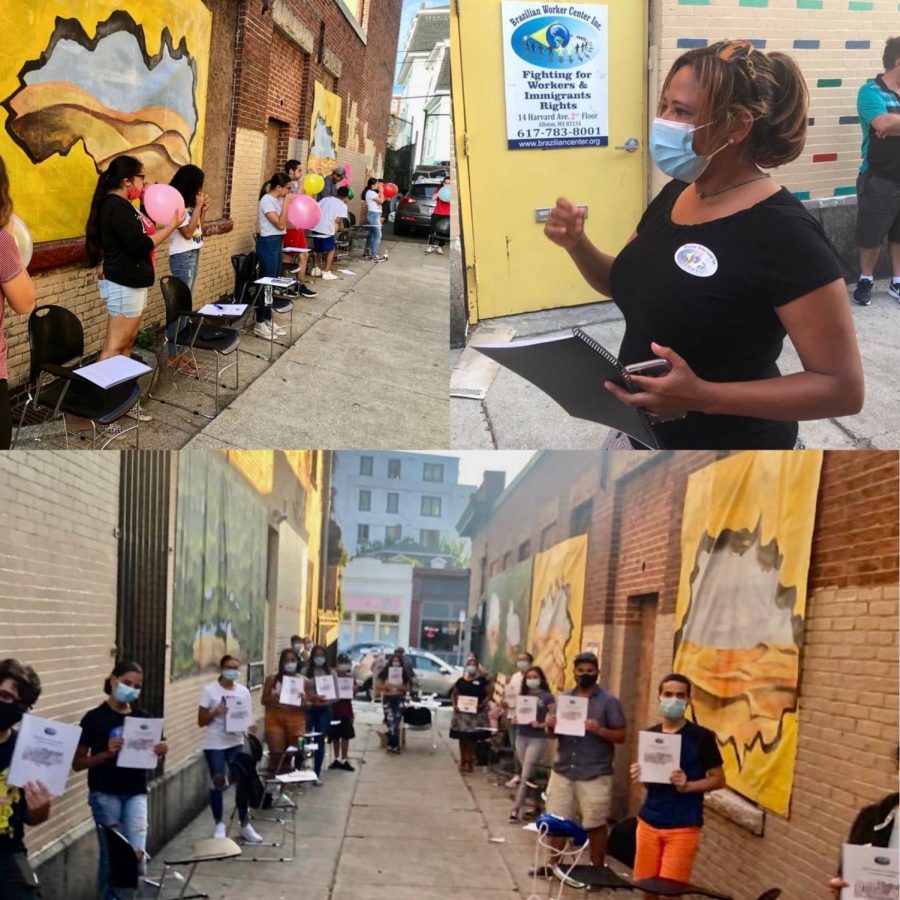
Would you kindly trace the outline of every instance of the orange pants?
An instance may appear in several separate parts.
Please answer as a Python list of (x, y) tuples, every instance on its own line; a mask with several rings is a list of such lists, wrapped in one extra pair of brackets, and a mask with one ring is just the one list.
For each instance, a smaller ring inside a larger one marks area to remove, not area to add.
[(270, 760), (273, 770), (278, 768), (283, 750), (292, 745), (296, 745), (297, 741), (305, 733), (305, 716), (303, 710), (298, 707), (280, 706), (267, 707), (265, 712), (264, 729), (265, 738), (271, 752)]
[(699, 845), (701, 828), (697, 827), (688, 827), (665, 829), (654, 828), (639, 818), (637, 827), (636, 854), (633, 872), (633, 880), (658, 877), (689, 883), (693, 864)]

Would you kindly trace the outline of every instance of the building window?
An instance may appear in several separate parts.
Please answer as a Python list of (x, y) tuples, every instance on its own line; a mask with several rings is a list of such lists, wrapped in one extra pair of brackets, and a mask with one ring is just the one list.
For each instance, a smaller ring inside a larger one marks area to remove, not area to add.
[(440, 545), (440, 531), (435, 529), (420, 529), (420, 544), (425, 547), (432, 549), (439, 549)]
[(592, 515), (592, 498), (577, 506), (571, 513), (570, 530), (570, 536), (589, 533)]
[(503, 556), (502, 561), (502, 569), (504, 570), (508, 568), (511, 561), (512, 553), (511, 551), (507, 551)]
[(371, 511), (371, 490), (359, 490), (359, 498), (358, 511)]
[(398, 614), (379, 614), (378, 631), (378, 640), (396, 645), (400, 643), (400, 618)]
[(390, 492), (387, 494), (386, 513), (395, 514), (399, 513), (399, 494)]
[(388, 459), (388, 478), (395, 479), (399, 479), (401, 476), (401, 459)]
[(358, 524), (357, 529), (357, 543), (365, 543), (369, 541), (369, 524)]
[(518, 552), (518, 560), (521, 561), (526, 560), (531, 554), (531, 543), (529, 539), (519, 545)]
[(398, 543), (402, 538), (402, 526), (398, 525), (393, 525), (385, 527), (385, 543), (389, 546)]
[(345, 611), (341, 622), (339, 644), (343, 649), (353, 644), (372, 643), (383, 641), (396, 645), (400, 643), (400, 616), (396, 614)]
[(428, 463), (424, 463), (423, 472), (423, 480), (427, 482), (435, 482), (442, 483), (444, 479), (444, 468), (443, 464)]
[(421, 515), (428, 517), (441, 517), (441, 497), (423, 496), (421, 504)]
[(359, 474), (363, 476), (373, 476), (373, 457), (369, 456), (360, 456), (360, 467)]
[(541, 531), (540, 546), (540, 550), (544, 550), (551, 546), (553, 535), (553, 530), (557, 522), (553, 522), (546, 526)]

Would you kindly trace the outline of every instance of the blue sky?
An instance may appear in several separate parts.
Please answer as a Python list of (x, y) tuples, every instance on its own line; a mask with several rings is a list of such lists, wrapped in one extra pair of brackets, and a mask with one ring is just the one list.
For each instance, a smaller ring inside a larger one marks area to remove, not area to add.
[(395, 72), (394, 94), (399, 93), (401, 88), (396, 82), (403, 56), (402, 52), (405, 47), (411, 21), (419, 8), (423, 5), (428, 8), (442, 6), (449, 6), (449, 0), (404, 0), (402, 10), (400, 30), (399, 34), (397, 64)]

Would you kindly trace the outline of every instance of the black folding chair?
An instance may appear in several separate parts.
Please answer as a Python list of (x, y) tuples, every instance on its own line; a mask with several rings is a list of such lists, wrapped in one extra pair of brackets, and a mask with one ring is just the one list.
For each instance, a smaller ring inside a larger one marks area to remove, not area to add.
[[(31, 360), (26, 400), (21, 413), (12, 447), (15, 448), (29, 407), (34, 411), (45, 413), (50, 421), (63, 416), (67, 450), (69, 433), (65, 420), (66, 413), (91, 422), (91, 449), (103, 449), (113, 441), (132, 431), (136, 432), (136, 444), (139, 448), (139, 419), (126, 427), (114, 425), (140, 402), (140, 388), (136, 378), (104, 390), (75, 372), (84, 358), (84, 333), (81, 323), (75, 314), (62, 307), (49, 305), (36, 308), (29, 316), (28, 331)], [(102, 439), (97, 447), (98, 429)]]

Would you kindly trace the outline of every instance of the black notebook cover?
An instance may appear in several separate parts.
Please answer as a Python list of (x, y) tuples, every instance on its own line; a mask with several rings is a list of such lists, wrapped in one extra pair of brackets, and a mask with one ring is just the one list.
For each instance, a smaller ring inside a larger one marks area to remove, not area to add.
[(632, 391), (634, 387), (620, 362), (605, 348), (579, 329), (573, 331), (517, 341), (491, 344), (471, 344), (473, 348), (534, 384), (548, 395), (572, 416), (603, 424), (622, 432), (649, 449), (661, 449), (645, 411), (625, 405), (603, 386), (607, 379)]

